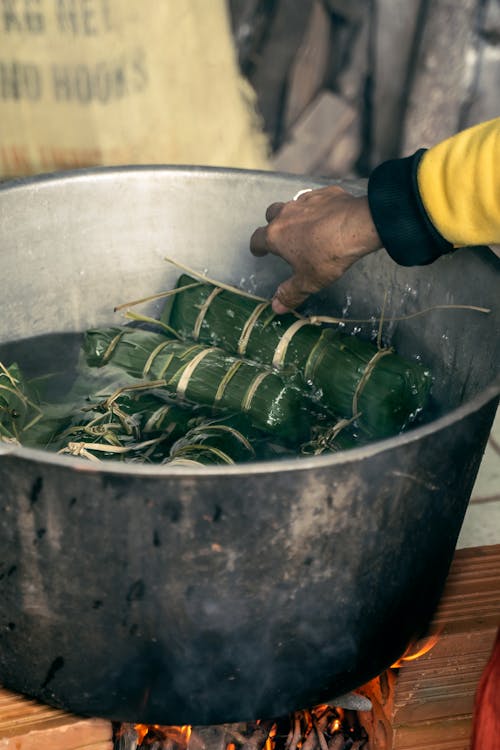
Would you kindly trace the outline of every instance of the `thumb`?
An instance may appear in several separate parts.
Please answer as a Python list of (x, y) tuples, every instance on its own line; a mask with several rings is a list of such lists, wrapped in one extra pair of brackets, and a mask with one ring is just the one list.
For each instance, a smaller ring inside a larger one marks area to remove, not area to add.
[(294, 309), (303, 302), (314, 290), (305, 291), (303, 287), (300, 283), (298, 277), (294, 275), (280, 285), (277, 289), (273, 298), (272, 305), (273, 311), (277, 314), (283, 314), (289, 312)]

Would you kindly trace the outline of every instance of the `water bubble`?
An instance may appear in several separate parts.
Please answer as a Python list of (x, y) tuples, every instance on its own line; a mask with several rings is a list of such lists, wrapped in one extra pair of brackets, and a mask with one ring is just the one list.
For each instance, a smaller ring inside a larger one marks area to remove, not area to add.
[(346, 316), (352, 303), (352, 295), (348, 293), (347, 295), (346, 293), (346, 299), (344, 307), (342, 309), (342, 316)]
[[(412, 287), (410, 284), (406, 284), (404, 288), (405, 293), (406, 291), (406, 296), (410, 296), (411, 298), (416, 299), (418, 295), (417, 289)], [(404, 301), (404, 297), (403, 300), (401, 301)]]

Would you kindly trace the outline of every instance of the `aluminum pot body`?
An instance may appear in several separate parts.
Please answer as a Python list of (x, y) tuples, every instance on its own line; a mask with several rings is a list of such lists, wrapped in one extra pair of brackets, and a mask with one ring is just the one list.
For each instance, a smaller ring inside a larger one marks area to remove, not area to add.
[[(167, 724), (214, 723), (275, 716), (320, 702), (357, 687), (389, 666), (426, 626), (441, 593), (498, 400), (498, 261), (487, 248), (463, 249), (427, 268), (398, 268), (383, 250), (359, 262), (337, 283), (310, 303), (318, 311), (377, 318), (388, 296), (386, 335), (405, 356), (420, 355), (433, 371), (436, 419), (403, 435), (340, 454), (197, 470), (107, 463), (102, 465), (5, 444), (0, 447), (0, 683), (74, 712), (120, 720)], [(115, 304), (169, 288), (178, 274), (163, 258), (169, 255), (216, 278), (269, 294), (289, 270), (277, 258), (254, 259), (248, 251), (248, 238), (270, 202), (288, 199), (310, 183), (301, 178), (245, 171), (186, 168), (134, 168), (93, 170), (11, 183), (0, 189), (0, 242), (3, 266), (0, 353), (3, 360), (14, 354), (19, 340), (55, 332), (69, 334), (54, 354), (58, 368), (77, 357), (72, 333), (97, 325), (121, 322), (113, 312)], [(460, 310), (438, 310), (400, 322), (391, 319), (439, 304), (481, 305), (492, 309), (489, 315)], [(22, 364), (36, 370), (37, 346)]]

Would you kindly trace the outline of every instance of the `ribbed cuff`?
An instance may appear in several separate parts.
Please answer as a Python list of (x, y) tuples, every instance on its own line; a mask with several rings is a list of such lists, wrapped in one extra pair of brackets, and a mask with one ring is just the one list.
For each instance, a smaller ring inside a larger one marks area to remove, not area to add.
[(417, 169), (426, 149), (421, 149), (410, 157), (383, 162), (371, 174), (368, 185), (368, 199), (373, 220), (383, 244), (390, 256), (399, 264), (404, 266), (425, 265), (433, 262), (440, 256), (453, 250), (453, 246), (440, 234), (432, 223), (421, 200), (417, 179)]

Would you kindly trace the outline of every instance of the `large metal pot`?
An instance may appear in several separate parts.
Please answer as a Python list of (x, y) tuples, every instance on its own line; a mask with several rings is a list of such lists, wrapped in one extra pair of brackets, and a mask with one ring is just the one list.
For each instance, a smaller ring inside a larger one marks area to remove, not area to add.
[[(441, 303), (489, 306), (493, 312), (437, 311), (387, 327), (398, 350), (409, 357), (418, 353), (435, 374), (436, 419), (401, 436), (341, 454), (222, 468), (193, 469), (102, 464), (3, 444), (0, 449), (0, 683), (78, 713), (152, 723), (210, 723), (271, 716), (314, 704), (356, 687), (386, 668), (427, 625), (442, 589), (498, 399), (499, 262), (487, 248), (461, 250), (427, 268), (398, 268), (383, 251), (362, 260), (314, 304), (337, 315), (350, 301), (357, 317), (378, 316), (387, 289), (391, 314), (403, 314)], [(1, 299), (0, 339), (2, 359), (19, 354), (16, 341), (51, 332), (77, 332), (94, 325), (121, 322), (112, 312), (114, 304), (168, 288), (178, 273), (162, 259), (168, 254), (217, 278), (238, 283), (251, 276), (259, 293), (269, 293), (289, 271), (277, 258), (254, 259), (248, 251), (249, 236), (271, 201), (289, 199), (310, 181), (265, 173), (187, 168), (136, 168), (87, 171), (5, 184), (0, 190)], [(73, 337), (55, 355), (59, 366), (76, 357)], [(25, 346), (22, 365), (35, 370), (33, 351)]]

